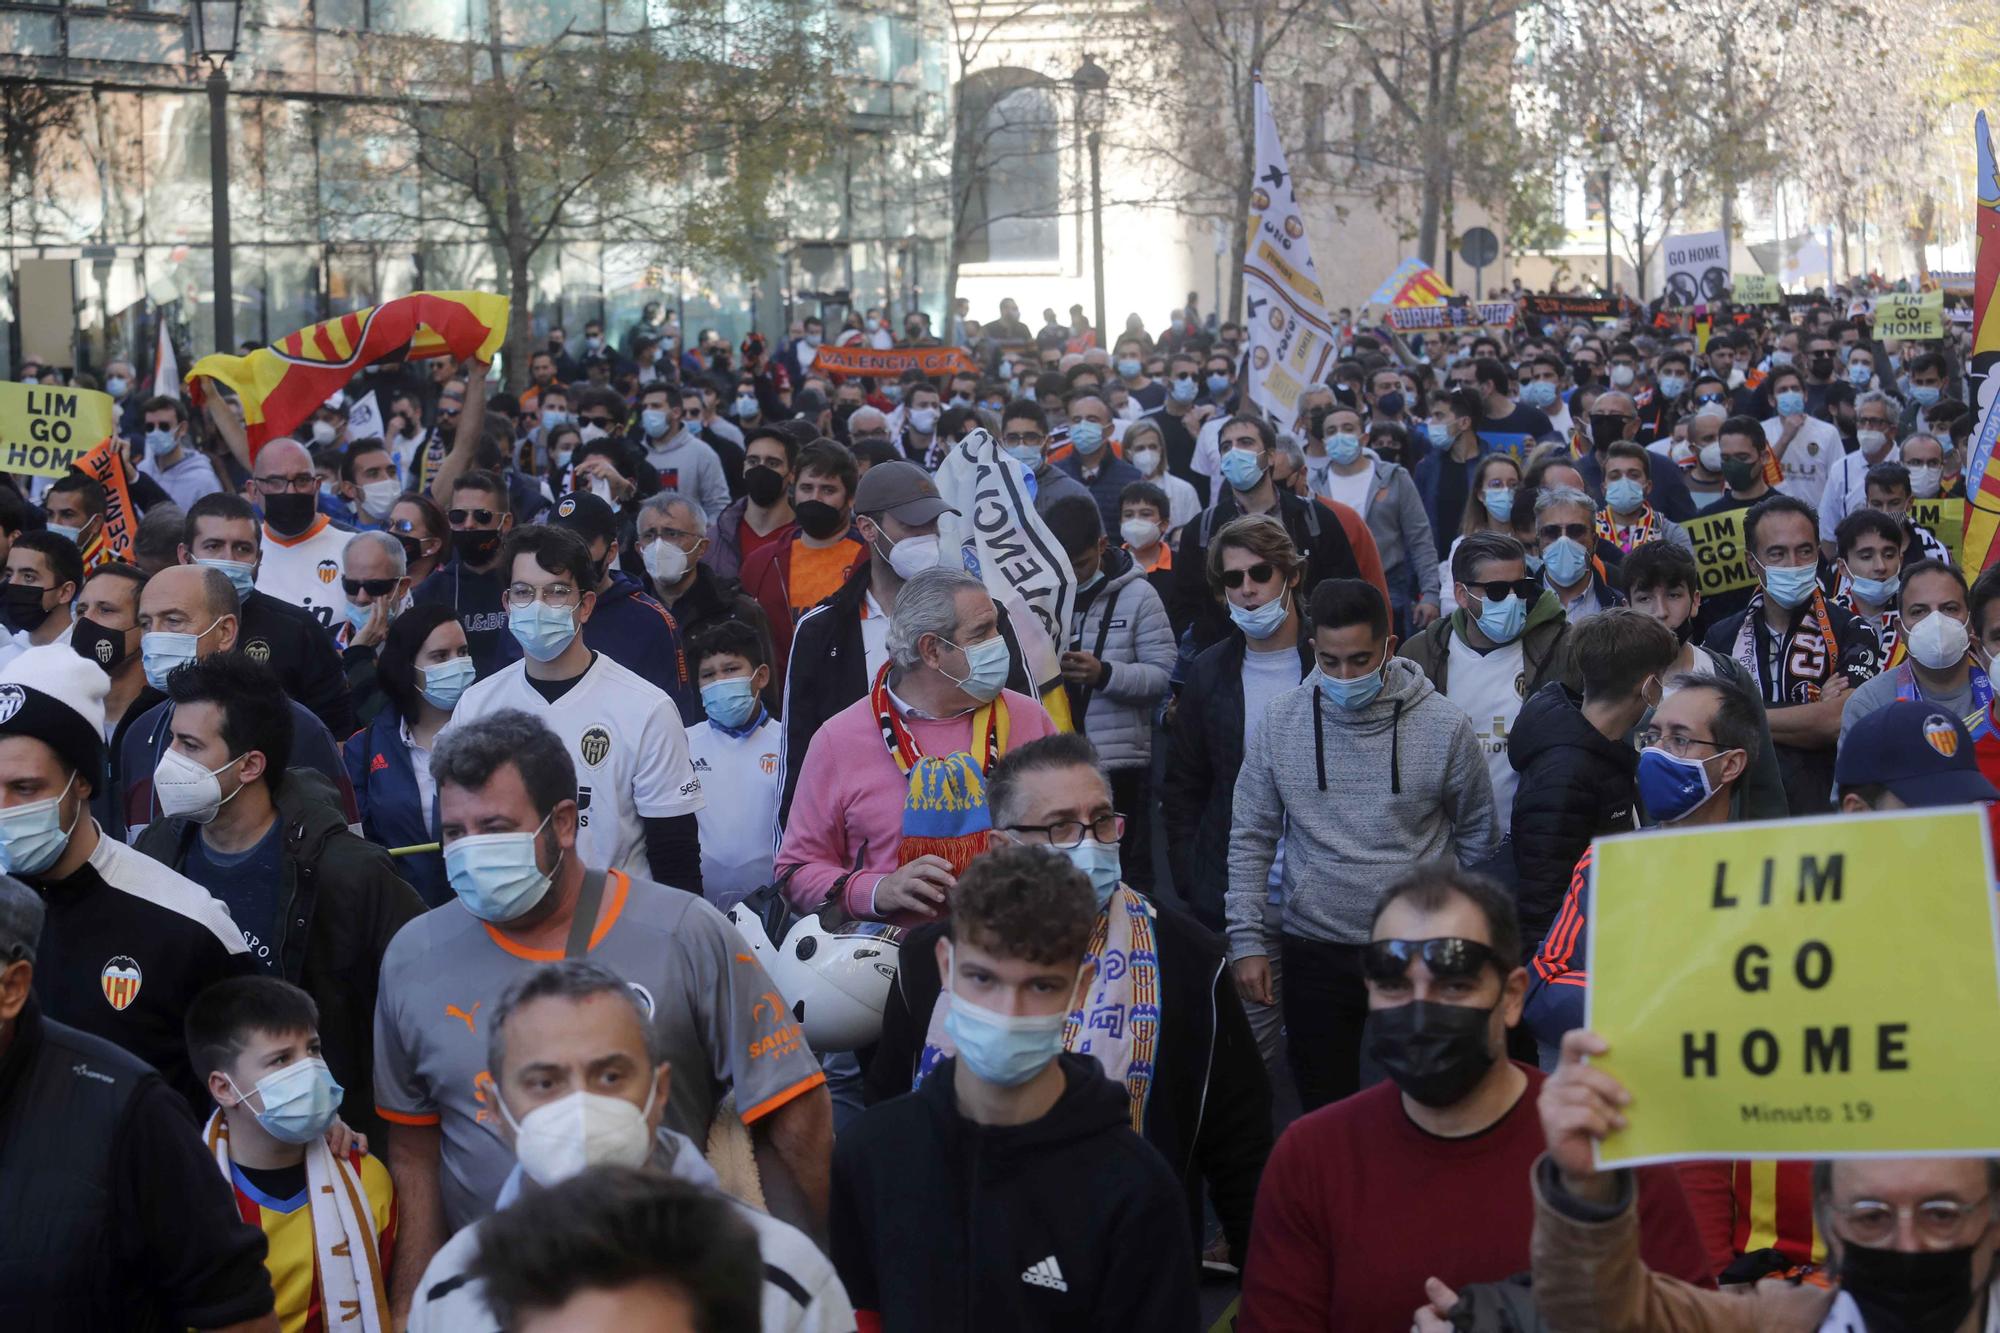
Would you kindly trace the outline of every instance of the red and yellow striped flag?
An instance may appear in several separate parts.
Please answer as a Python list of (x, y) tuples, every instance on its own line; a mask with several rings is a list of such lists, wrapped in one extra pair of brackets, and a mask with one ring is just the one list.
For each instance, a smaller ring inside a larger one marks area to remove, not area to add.
[(236, 391), (242, 407), (252, 457), (265, 442), (288, 434), (363, 368), (387, 360), (413, 361), (441, 356), (490, 361), (506, 338), (509, 298), (481, 292), (419, 292), (317, 324), (242, 357), (216, 353), (197, 360), (185, 378), (196, 407), (203, 405), (205, 379), (214, 379)]

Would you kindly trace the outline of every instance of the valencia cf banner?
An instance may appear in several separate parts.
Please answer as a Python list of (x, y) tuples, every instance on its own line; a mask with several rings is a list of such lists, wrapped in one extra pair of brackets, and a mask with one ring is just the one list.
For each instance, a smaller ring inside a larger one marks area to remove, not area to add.
[(817, 349), (811, 368), (815, 372), (878, 378), (897, 378), (913, 367), (932, 379), (955, 374), (976, 374), (978, 368), (961, 349), (954, 347), (929, 347), (878, 349), (858, 346), (822, 346)]
[(241, 401), (249, 446), (253, 456), (266, 441), (287, 435), (364, 367), (387, 361), (413, 361), (443, 356), (490, 361), (507, 336), (509, 298), (480, 292), (419, 292), (329, 320), (286, 336), (246, 356), (212, 354), (197, 361), (185, 377), (196, 407), (203, 405), (207, 378), (233, 388)]

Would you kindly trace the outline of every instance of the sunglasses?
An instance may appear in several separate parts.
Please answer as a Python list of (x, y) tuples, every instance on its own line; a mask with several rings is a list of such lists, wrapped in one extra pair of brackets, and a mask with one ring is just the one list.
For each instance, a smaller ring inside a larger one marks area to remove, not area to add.
[(462, 527), (469, 522), (484, 526), (492, 524), (496, 521), (498, 516), (496, 512), (485, 508), (472, 509), (454, 508), (447, 511), (448, 522), (454, 527)]
[(1406, 976), (1411, 962), (1420, 957), (1433, 977), (1439, 980), (1459, 980), (1477, 977), (1488, 965), (1495, 965), (1495, 955), (1491, 945), (1454, 936), (1421, 940), (1384, 939), (1372, 941), (1365, 947), (1362, 959), (1364, 978), (1380, 983), (1401, 980)]
[(1538, 535), (1543, 543), (1551, 543), (1565, 536), (1580, 543), (1586, 542), (1591, 536), (1592, 530), (1589, 524), (1573, 523), (1565, 526), (1553, 524), (1541, 526), (1538, 530)]
[(1276, 568), (1271, 562), (1260, 562), (1251, 566), (1246, 570), (1230, 570), (1220, 573), (1220, 580), (1224, 587), (1232, 590), (1243, 587), (1246, 578), (1253, 583), (1263, 583), (1269, 581), (1277, 572)]
[(1540, 584), (1530, 577), (1515, 581), (1498, 580), (1466, 584), (1467, 588), (1478, 592), (1484, 601), (1489, 603), (1502, 601), (1511, 594), (1531, 602), (1540, 595)]
[(371, 598), (382, 598), (388, 596), (395, 588), (399, 580), (391, 578), (358, 580), (343, 577), (341, 581), (345, 593), (351, 597), (365, 590)]

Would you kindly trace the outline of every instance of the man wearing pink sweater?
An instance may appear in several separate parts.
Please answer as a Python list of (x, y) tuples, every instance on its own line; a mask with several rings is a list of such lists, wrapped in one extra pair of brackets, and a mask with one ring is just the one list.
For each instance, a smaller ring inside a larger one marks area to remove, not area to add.
[(833, 716), (813, 735), (776, 862), (777, 873), (791, 872), (786, 894), (800, 911), (814, 910), (839, 891), (847, 911), (857, 916), (911, 926), (941, 916), (959, 870), (985, 847), (989, 828), (983, 775), (1002, 753), (1056, 731), (1039, 702), (1003, 687), (1011, 662), (994, 601), (979, 580), (960, 570), (934, 567), (908, 580), (897, 599), (887, 641), (890, 661), (863, 698)]

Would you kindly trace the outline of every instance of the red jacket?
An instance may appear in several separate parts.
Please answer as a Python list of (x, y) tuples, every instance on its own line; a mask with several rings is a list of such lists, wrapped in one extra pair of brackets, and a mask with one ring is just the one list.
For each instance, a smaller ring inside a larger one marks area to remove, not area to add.
[[(772, 665), (773, 678), (782, 696), (782, 683), (785, 679), (796, 616), (789, 601), (792, 554), (798, 533), (795, 529), (790, 536), (768, 544), (753, 553), (742, 565), (741, 590), (758, 603), (770, 626), (774, 658)], [(868, 559), (865, 547), (859, 553), (857, 563)], [(850, 527), (850, 535), (859, 538)]]

